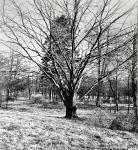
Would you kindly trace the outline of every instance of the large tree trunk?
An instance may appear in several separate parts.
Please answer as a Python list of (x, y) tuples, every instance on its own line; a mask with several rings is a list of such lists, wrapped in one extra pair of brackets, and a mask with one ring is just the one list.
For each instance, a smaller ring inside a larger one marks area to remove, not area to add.
[(99, 106), (100, 94), (100, 85), (98, 81), (98, 86), (97, 95), (96, 106)]
[[(138, 108), (137, 103), (137, 78), (136, 80), (137, 76), (137, 71), (136, 73), (137, 67), (136, 68), (137, 62), (137, 55), (134, 55), (133, 59), (132, 60), (132, 85), (133, 99), (134, 106), (135, 112), (136, 117), (138, 117), (137, 106)], [(136, 40), (137, 36), (135, 33), (134, 37), (133, 46), (133, 54), (137, 53), (136, 52), (136, 45), (137, 41)]]
[(77, 118), (78, 117), (77, 114), (77, 108), (74, 96), (74, 93), (72, 92), (71, 91), (69, 96), (66, 95), (66, 99), (64, 105), (65, 103), (66, 109), (66, 117), (69, 118)]
[(118, 97), (116, 93), (114, 92), (110, 79), (108, 79), (111, 90), (111, 91), (113, 95), (116, 106), (117, 107), (115, 107), (118, 112), (119, 110), (118, 101)]
[[(136, 73), (137, 67), (137, 57), (138, 53), (136, 56), (135, 54), (132, 60), (132, 87), (133, 97), (134, 111), (135, 115), (135, 119), (133, 123), (133, 126), (132, 131), (135, 131), (138, 125), (138, 110), (137, 97), (137, 93), (138, 95), (137, 90), (138, 92), (137, 85), (138, 84), (137, 81), (138, 83), (137, 78), (137, 71)], [(136, 40), (137, 34), (134, 35), (133, 48), (133, 54), (137, 53), (136, 52), (136, 45), (137, 41)]]
[(75, 105), (76, 106), (71, 106), (73, 107), (66, 106), (66, 117), (69, 118), (77, 118), (78, 117), (77, 114), (77, 106)]
[[(119, 111), (119, 107), (118, 103), (119, 99), (118, 90), (118, 81), (117, 68), (116, 71), (116, 89), (115, 98), (116, 110)], [(118, 62), (117, 63), (118, 65)]]
[(132, 80), (132, 86), (133, 98), (134, 110), (136, 117), (138, 117), (138, 113), (137, 110), (138, 112), (137, 105), (137, 100), (136, 93), (137, 89), (135, 88), (137, 88), (137, 84), (135, 82), (133, 78)]
[(100, 100), (101, 86), (101, 80), (100, 82), (101, 74), (101, 50), (99, 46), (100, 46), (99, 39), (98, 41), (98, 57), (99, 55), (98, 62), (98, 67), (97, 65), (98, 69), (98, 86), (97, 95), (96, 106), (100, 106), (100, 103), (99, 105), (100, 102), (99, 103)]

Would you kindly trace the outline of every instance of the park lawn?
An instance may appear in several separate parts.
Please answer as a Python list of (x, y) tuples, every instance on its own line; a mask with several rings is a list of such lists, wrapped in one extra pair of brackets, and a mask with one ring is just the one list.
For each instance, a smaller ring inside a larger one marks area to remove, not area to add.
[(138, 134), (130, 132), (125, 131), (113, 130), (108, 129), (112, 122), (115, 116), (99, 108), (91, 109), (84, 109), (82, 108), (78, 109), (78, 113), (79, 117), (78, 119), (68, 119), (64, 118), (65, 113), (65, 109), (56, 105), (50, 105), (46, 108), (40, 107), (42, 105), (29, 105), (26, 101), (20, 101), (10, 102), (8, 110), (4, 109), (0, 109), (0, 150), (60, 150), (78, 150), (85, 149), (83, 150), (96, 149), (123, 149), (138, 150)]

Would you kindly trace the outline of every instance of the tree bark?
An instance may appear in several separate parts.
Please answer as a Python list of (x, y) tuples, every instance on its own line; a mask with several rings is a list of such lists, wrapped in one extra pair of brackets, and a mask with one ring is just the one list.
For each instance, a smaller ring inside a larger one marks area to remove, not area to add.
[(128, 76), (128, 114), (130, 110), (130, 83), (129, 82), (130, 76)]
[[(137, 101), (137, 78), (136, 80), (137, 72), (136, 74), (137, 67), (136, 69), (137, 61), (137, 55), (134, 55), (133, 59), (132, 60), (132, 89), (133, 97), (134, 111), (137, 119), (138, 115), (138, 111), (137, 113), (138, 109), (137, 106), (138, 108)], [(137, 53), (136, 52), (136, 39), (137, 35), (135, 33), (134, 37), (133, 46), (133, 54)]]
[(97, 95), (96, 106), (100, 107), (101, 106), (100, 97), (102, 84), (102, 81), (98, 81), (98, 86)]
[(70, 92), (70, 94), (68, 97), (66, 93), (64, 96), (66, 97), (65, 103), (64, 103), (66, 107), (66, 117), (69, 118), (77, 118), (78, 117), (77, 114), (77, 107), (75, 102), (74, 104), (74, 92)]
[[(137, 80), (137, 72), (136, 74), (137, 66), (136, 68), (137, 64), (137, 55), (134, 55), (133, 59), (132, 60), (132, 86), (133, 100), (134, 107), (135, 119), (133, 123), (133, 126), (132, 131), (135, 131), (138, 125), (138, 111), (137, 96), (137, 90), (138, 92), (137, 87), (137, 83), (138, 85)], [(136, 40), (137, 34), (134, 35), (133, 48), (133, 54), (137, 53), (136, 52)]]
[(75, 105), (76, 106), (71, 106), (73, 107), (66, 106), (66, 117), (69, 118), (77, 118), (78, 117), (77, 114), (77, 106)]
[(137, 89), (136, 88), (137, 86), (134, 80), (132, 78), (132, 85), (133, 99), (134, 109), (136, 117), (138, 117), (137, 106), (137, 100), (136, 93)]
[(98, 86), (97, 95), (96, 106), (100, 106), (99, 102), (100, 100), (101, 86), (101, 80), (100, 82), (101, 76), (101, 54), (100, 43), (98, 39), (98, 55), (99, 57), (97, 61), (98, 61), (98, 67), (97, 65), (98, 69)]
[(109, 78), (108, 79), (109, 83), (111, 90), (111, 91), (113, 95), (116, 106), (117, 107), (115, 107), (118, 112), (119, 110), (118, 103), (118, 99), (116, 93), (114, 93), (114, 90), (113, 90), (111, 82)]
[(97, 95), (96, 106), (99, 106), (100, 92), (100, 83), (98, 81), (98, 86)]
[(28, 74), (28, 96), (29, 100), (31, 97), (31, 93), (30, 84), (30, 79)]
[(10, 92), (9, 87), (8, 85), (7, 89), (6, 102), (6, 109), (8, 109), (8, 104), (10, 96)]
[[(116, 87), (115, 100), (116, 106), (116, 110), (119, 111), (119, 107), (118, 102), (119, 98), (118, 91), (118, 69), (116, 69), (116, 78), (115, 76), (116, 82)], [(118, 57), (118, 52), (117, 54), (116, 58), (117, 56), (116, 60), (117, 62), (117, 67), (119, 63), (118, 60), (119, 62)]]

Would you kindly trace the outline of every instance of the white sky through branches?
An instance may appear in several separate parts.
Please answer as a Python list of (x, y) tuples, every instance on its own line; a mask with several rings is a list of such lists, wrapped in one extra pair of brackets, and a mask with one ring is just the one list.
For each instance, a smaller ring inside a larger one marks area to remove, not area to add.
[[(121, 14), (123, 12), (134, 5), (137, 1), (138, 0), (120, 0), (122, 4), (121, 8), (117, 15)], [(129, 17), (127, 18), (126, 25), (130, 25), (135, 23), (135, 24), (137, 23), (137, 19), (136, 15), (137, 13), (137, 9), (135, 8), (131, 13)], [(0, 51), (4, 52), (8, 52), (9, 48), (5, 47), (4, 45), (0, 44)], [(92, 4), (96, 5), (92, 7), (95, 7), (99, 5), (101, 5), (101, 0), (94, 0), (94, 3)], [(111, 6), (110, 4), (109, 7), (110, 8), (114, 6), (114, 4), (119, 0), (115, 1), (117, 0), (112, 0)], [(0, 31), (1, 35), (0, 40), (6, 39), (6, 38), (2, 32), (3, 31)], [(25, 0), (14, 0), (21, 4), (27, 1)], [(121, 22), (117, 22), (117, 26), (121, 26), (119, 25), (123, 23), (123, 19), (121, 20), (119, 21)], [(2, 6), (3, 2), (3, 0), (0, 0), (0, 6)], [(82, 4), (83, 3), (87, 2), (87, 0), (82, 0)], [(28, 0), (28, 2), (33, 2), (33, 0)], [(8, 9), (9, 6), (4, 6)], [(15, 10), (8, 10), (12, 12), (13, 11)], [(123, 4), (127, 4), (125, 5), (123, 7)]]

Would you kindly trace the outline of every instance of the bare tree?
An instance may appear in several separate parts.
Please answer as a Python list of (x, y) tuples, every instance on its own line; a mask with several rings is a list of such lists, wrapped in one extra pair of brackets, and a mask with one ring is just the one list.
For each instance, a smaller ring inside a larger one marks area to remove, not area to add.
[(131, 130), (135, 130), (137, 128), (138, 124), (138, 107), (137, 92), (137, 83), (138, 85), (136, 78), (136, 71), (137, 67), (136, 69), (137, 65), (137, 52), (136, 48), (137, 38), (137, 34), (134, 34), (133, 39), (134, 39), (133, 42), (133, 54), (135, 54), (135, 55), (132, 60), (132, 73), (131, 77), (132, 85), (133, 101), (134, 107), (135, 119), (133, 125), (133, 129)]
[[(10, 42), (16, 44), (20, 46), (26, 54), (26, 57), (31, 60), (40, 67), (40, 68), (45, 74), (54, 84), (57, 88), (66, 107), (66, 117), (77, 117), (77, 111), (76, 103), (74, 97), (75, 92), (77, 89), (79, 80), (81, 79), (83, 73), (89, 64), (95, 63), (98, 58), (105, 56), (118, 50), (118, 48), (122, 47), (133, 39), (128, 39), (124, 41), (115, 47), (112, 46), (108, 52), (104, 51), (100, 56), (96, 54), (97, 48), (102, 49), (105, 47), (115, 39), (123, 35), (123, 28), (124, 22), (118, 27), (118, 31), (107, 40), (105, 40), (103, 35), (106, 33), (109, 28), (114, 28), (116, 24), (120, 19), (124, 20), (128, 17), (130, 12), (134, 8), (131, 8), (121, 13), (117, 14), (118, 11), (124, 7), (123, 3), (121, 6), (120, 0), (118, 1), (112, 6), (112, 0), (102, 0), (99, 4), (95, 1), (91, 0), (86, 0), (85, 2), (81, 0), (76, 0), (72, 1), (66, 0), (46, 0), (36, 0), (20, 3), (14, 0), (4, 0), (2, 11), (2, 15), (1, 28), (7, 37), (6, 42)], [(62, 14), (66, 16), (69, 27), (69, 32), (64, 31), (63, 25), (57, 26), (54, 21), (57, 16), (61, 16)], [(45, 70), (40, 58), (43, 58), (43, 52), (48, 52), (52, 60), (53, 69), (55, 74), (48, 65)], [(45, 43), (46, 39), (52, 41), (51, 48)], [(60, 58), (54, 51), (56, 48), (60, 54)], [(108, 75), (107, 74), (98, 79), (99, 82)], [(70, 44), (67, 43), (66, 38), (62, 37), (68, 37)], [(76, 58), (76, 53), (77, 53), (82, 57)], [(54, 33), (52, 28), (50, 27), (54, 25), (55, 26)], [(67, 47), (69, 51), (68, 56), (66, 53)], [(87, 40), (90, 35), (92, 40)], [(109, 74), (115, 69), (111, 69), (108, 74)], [(98, 45), (99, 39), (100, 41), (100, 45)], [(52, 45), (54, 42), (54, 48)], [(8, 43), (3, 43), (6, 45)]]
[(12, 83), (16, 80), (20, 73), (22, 73), (22, 68), (23, 70), (22, 66), (21, 61), (22, 63), (22, 56), (16, 53), (12, 50), (8, 52), (8, 54), (3, 55), (3, 59), (1, 59), (2, 67), (1, 66), (0, 71), (1, 81), (0, 79), (1, 84), (1, 88), (2, 94), (6, 95), (5, 100), (7, 100), (6, 108), (7, 108), (9, 99), (11, 99), (11, 97), (15, 96), (15, 91), (12, 90), (14, 85)]

